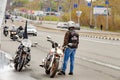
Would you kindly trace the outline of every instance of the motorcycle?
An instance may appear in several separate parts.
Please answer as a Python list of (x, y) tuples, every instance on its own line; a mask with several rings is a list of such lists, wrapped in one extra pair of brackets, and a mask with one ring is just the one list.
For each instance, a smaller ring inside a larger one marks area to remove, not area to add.
[(42, 65), (39, 66), (46, 68), (45, 69), (45, 73), (50, 75), (50, 78), (54, 78), (56, 74), (61, 68), (63, 57), (63, 52), (60, 47), (60, 45), (52, 40), (51, 39), (50, 37), (47, 37), (47, 42), (48, 40), (51, 44), (52, 42), (52, 48), (49, 53), (45, 59), (43, 59)]
[(6, 37), (8, 34), (8, 28), (9, 27), (5, 26), (3, 32), (3, 33)]
[(30, 52), (31, 42), (31, 41), (27, 39), (23, 39), (19, 47), (18, 46), (18, 51), (15, 53), (17, 54), (14, 59), (14, 66), (15, 70), (19, 71), (23, 70), (21, 69), (26, 66), (29, 62), (31, 58)]
[(16, 30), (11, 30), (10, 33), (10, 38), (14, 41), (18, 39), (18, 36)]

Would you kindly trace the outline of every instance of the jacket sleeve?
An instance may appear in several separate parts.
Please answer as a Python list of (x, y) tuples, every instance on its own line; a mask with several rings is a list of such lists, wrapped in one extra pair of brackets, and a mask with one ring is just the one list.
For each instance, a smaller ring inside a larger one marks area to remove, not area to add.
[(67, 45), (68, 45), (69, 35), (69, 31), (67, 31), (64, 37), (64, 40), (63, 47)]

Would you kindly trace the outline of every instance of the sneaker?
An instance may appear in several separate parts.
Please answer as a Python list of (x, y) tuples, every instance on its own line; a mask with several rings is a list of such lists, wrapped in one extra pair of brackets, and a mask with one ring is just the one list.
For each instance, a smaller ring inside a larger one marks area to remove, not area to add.
[(73, 75), (73, 72), (70, 72), (69, 75)]
[(60, 75), (65, 75), (65, 72), (63, 71), (61, 71), (57, 74)]

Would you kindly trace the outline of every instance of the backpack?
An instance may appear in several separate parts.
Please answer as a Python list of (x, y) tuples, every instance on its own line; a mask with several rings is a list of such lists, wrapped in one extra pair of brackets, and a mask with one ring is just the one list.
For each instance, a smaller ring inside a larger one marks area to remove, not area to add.
[(78, 46), (79, 41), (79, 37), (78, 33), (74, 32), (76, 31), (71, 31), (69, 37), (68, 46), (71, 48), (77, 48)]

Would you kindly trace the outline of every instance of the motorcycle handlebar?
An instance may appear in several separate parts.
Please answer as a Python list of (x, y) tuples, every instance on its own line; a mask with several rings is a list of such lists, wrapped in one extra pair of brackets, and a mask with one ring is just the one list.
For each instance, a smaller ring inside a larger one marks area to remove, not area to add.
[(54, 48), (58, 47), (58, 43), (55, 42), (51, 40), (46, 40), (52, 43), (52, 47)]

